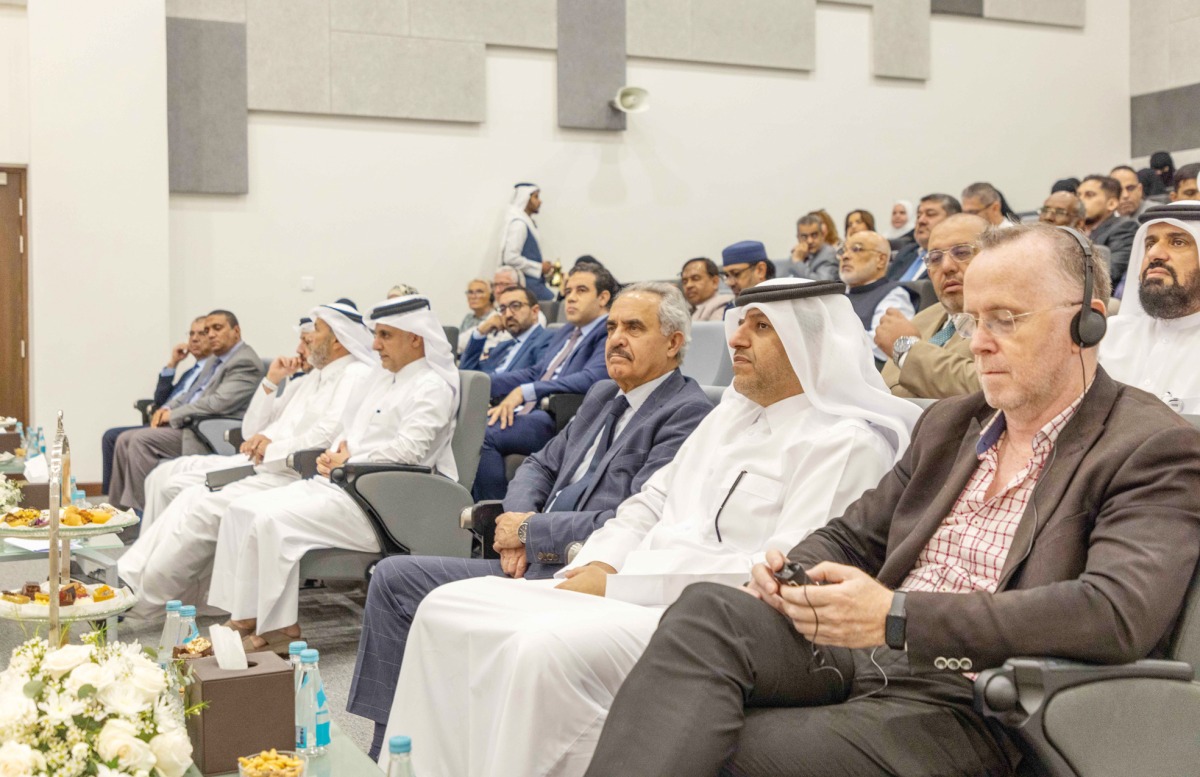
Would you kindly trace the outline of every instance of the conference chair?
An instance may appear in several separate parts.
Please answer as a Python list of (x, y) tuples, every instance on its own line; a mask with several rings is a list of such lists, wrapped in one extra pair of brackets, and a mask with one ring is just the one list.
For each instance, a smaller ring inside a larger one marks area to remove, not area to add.
[(727, 386), (733, 381), (732, 364), (728, 349), (724, 321), (700, 321), (692, 323), (692, 338), (684, 362), (680, 368), (683, 375), (692, 378), (702, 385)]
[[(232, 455), (238, 452), (240, 441), (231, 444), (231, 430), (235, 430), (240, 437), (241, 416), (205, 415), (193, 415), (184, 420), (182, 428), (191, 430), (197, 439), (210, 453), (218, 455)], [(143, 425), (148, 425), (154, 410), (153, 399), (140, 399), (133, 406), (142, 413)], [(262, 358), (264, 375), (269, 371), (272, 359)], [(280, 391), (285, 385), (281, 383)]]
[(459, 328), (455, 326), (443, 326), (444, 333), (450, 345), (453, 357), (457, 359), (460, 354), (458, 350)]
[[(428, 467), (393, 464), (347, 464), (331, 471), (331, 481), (343, 488), (364, 512), (376, 533), (382, 553), (367, 553), (338, 549), (325, 549), (308, 552), (301, 561), (300, 579), (344, 579), (361, 580), (368, 577), (377, 561), (389, 555), (403, 554), (469, 557), (472, 547), (472, 535), (460, 529), (454, 517), (472, 501), (471, 493), (484, 436), (491, 377), (477, 371), (460, 371), (460, 401), (451, 445), (459, 475), (457, 481), (435, 473)], [(306, 478), (315, 475), (315, 459), (322, 451), (311, 450), (298, 452), (289, 457), (289, 463)]]
[(557, 300), (545, 300), (538, 303), (540, 309), (548, 325), (554, 323), (558, 322), (558, 318), (559, 312), (562, 307), (562, 303)]

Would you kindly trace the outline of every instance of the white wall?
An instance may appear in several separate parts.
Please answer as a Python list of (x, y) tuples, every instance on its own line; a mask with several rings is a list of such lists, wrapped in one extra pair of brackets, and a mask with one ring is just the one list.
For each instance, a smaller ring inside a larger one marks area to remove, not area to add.
[(36, 421), (49, 429), (56, 410), (64, 409), (72, 442), (74, 467), (80, 481), (100, 479), (99, 438), (105, 427), (136, 421), (130, 402), (152, 390), (153, 373), (168, 355), (167, 306), (160, 302), (168, 293), (168, 205), (164, 0), (60, 0), (32, 3), (28, 10), (30, 98), (29, 149), (31, 324), (33, 411)]
[(29, 158), (29, 69), (28, 26), (26, 8), (21, 6), (0, 5), (0, 165), (26, 165)]
[[(645, 60), (630, 61), (628, 81), (651, 90), (652, 111), (631, 117), (625, 134), (561, 130), (556, 127), (554, 53), (488, 49), (488, 117), (482, 127), (254, 113), (249, 119), (250, 193), (243, 197), (171, 196), (172, 327), (182, 333), (190, 316), (220, 304), (238, 312), (247, 338), (264, 354), (291, 347), (291, 321), (314, 303), (346, 295), (365, 307), (400, 280), (431, 294), (443, 322), (456, 324), (464, 313), (464, 284), (496, 250), (501, 211), (514, 182), (533, 179), (544, 187), (544, 254), (567, 261), (592, 252), (625, 280), (673, 275), (685, 258), (718, 255), (722, 246), (740, 239), (762, 239), (774, 256), (789, 250), (797, 216), (823, 205), (838, 219), (855, 207), (868, 207), (882, 220), (895, 199), (940, 190), (956, 193), (974, 180), (991, 180), (1019, 207), (1038, 207), (1054, 179), (1085, 169), (1106, 169), (1127, 158), (1129, 147), (1129, 42), (1127, 1), (1092, 0), (1085, 31), (939, 16), (932, 21), (932, 78), (925, 84), (874, 79), (869, 73), (869, 10), (823, 5), (817, 11), (817, 66), (812, 75)], [(301, 275), (316, 276), (316, 293), (299, 292)]]

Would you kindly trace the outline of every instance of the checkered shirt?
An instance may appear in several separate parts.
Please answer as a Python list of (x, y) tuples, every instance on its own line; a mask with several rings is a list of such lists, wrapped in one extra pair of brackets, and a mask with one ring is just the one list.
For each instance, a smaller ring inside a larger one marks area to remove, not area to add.
[(1083, 394), (1034, 435), (1032, 459), (990, 500), (985, 496), (997, 473), (1000, 444), (1006, 436), (1006, 418), (999, 410), (983, 428), (976, 450), (979, 464), (950, 512), (919, 554), (917, 563), (898, 589), (905, 591), (964, 593), (976, 591), (994, 592), (998, 584), (1015, 532), (1060, 432), (1074, 415), (1082, 399)]

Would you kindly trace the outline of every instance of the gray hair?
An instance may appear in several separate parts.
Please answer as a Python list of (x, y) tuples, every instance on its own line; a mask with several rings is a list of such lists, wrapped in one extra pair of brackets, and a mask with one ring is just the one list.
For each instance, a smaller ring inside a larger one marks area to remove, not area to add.
[[(1054, 257), (1053, 265), (1066, 288), (1082, 289), (1085, 271), (1086, 257), (1079, 243), (1069, 234), (1061, 228), (1045, 224), (1014, 225), (1005, 229), (987, 231), (981, 240), (983, 249), (992, 249), (1032, 237), (1040, 239), (1052, 250)], [(1107, 264), (1092, 256), (1093, 298), (1108, 303), (1112, 293), (1112, 282)]]
[(658, 313), (660, 328), (665, 336), (669, 337), (678, 331), (685, 337), (676, 358), (678, 364), (682, 364), (686, 351), (691, 340), (691, 316), (690, 307), (679, 288), (673, 284), (664, 282), (638, 282), (624, 286), (618, 294), (618, 298), (627, 294), (639, 292), (655, 295), (659, 298)]
[(513, 284), (519, 286), (525, 286), (524, 276), (511, 266), (502, 266), (495, 272), (508, 275)]
[(963, 200), (970, 198), (977, 198), (985, 207), (995, 202), (999, 201), (1001, 197), (999, 192), (992, 184), (985, 182), (979, 182), (970, 185), (963, 190), (961, 195)]
[(419, 294), (417, 288), (408, 284), (402, 283), (394, 286), (390, 289), (387, 295), (389, 299), (394, 297), (407, 296)]

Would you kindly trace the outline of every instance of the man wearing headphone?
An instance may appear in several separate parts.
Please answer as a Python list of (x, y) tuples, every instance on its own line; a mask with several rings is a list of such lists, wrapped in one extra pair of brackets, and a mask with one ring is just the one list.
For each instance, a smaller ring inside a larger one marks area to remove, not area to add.
[[(973, 708), (973, 674), (1016, 656), (1042, 656), (1114, 664), (1163, 655), (1200, 551), (1200, 522), (1195, 520), (1194, 495), (1200, 487), (1200, 433), (1151, 395), (1115, 381), (1096, 363), (1112, 281), (1079, 232), (1044, 224), (989, 232), (965, 274), (963, 312), (955, 315), (955, 336), (968, 337), (983, 391), (938, 402), (925, 411), (906, 454), (880, 484), (784, 555), (771, 551), (743, 590), (710, 584), (692, 585), (663, 616), (653, 639), (615, 698), (588, 773), (629, 777), (734, 773), (739, 775), (912, 774), (1011, 775), (1020, 757), (1012, 739)], [(776, 577), (787, 561), (797, 562), (815, 584), (781, 586)]]
[(489, 282), (480, 278), (470, 280), (465, 293), (469, 311), (462, 321), (459, 328), (459, 340), (456, 352), (461, 353), (465, 348), (467, 339), (475, 328), (488, 319), (494, 312), (495, 295)]

